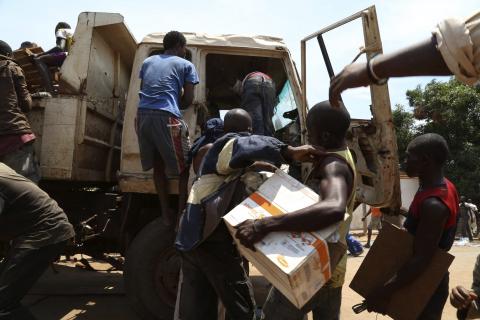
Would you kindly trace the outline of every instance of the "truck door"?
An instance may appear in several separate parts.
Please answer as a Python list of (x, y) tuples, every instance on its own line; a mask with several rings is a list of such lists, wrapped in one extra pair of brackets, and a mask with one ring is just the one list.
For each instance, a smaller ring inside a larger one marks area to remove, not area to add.
[[(357, 172), (358, 176), (357, 183), (357, 202), (380, 207), (387, 207), (397, 210), (400, 206), (399, 165), (396, 137), (392, 120), (392, 115), (388, 88), (388, 84), (378, 86), (374, 84), (370, 86), (371, 105), (355, 105), (356, 109), (360, 108), (371, 109), (371, 119), (361, 120), (352, 120), (348, 141), (349, 147), (356, 159)], [(302, 105), (303, 111), (301, 120), (304, 124), (308, 109), (307, 100), (307, 67), (312, 61), (307, 61), (307, 49), (319, 51), (323, 59), (329, 79), (336, 75), (331, 63), (329, 53), (334, 57), (340, 52), (329, 52), (323, 37), (328, 33), (346, 26), (359, 25), (359, 19), (363, 28), (363, 38), (364, 44), (357, 56), (353, 55), (351, 59), (358, 58), (362, 54), (366, 54), (366, 59), (370, 59), (375, 55), (382, 52), (382, 46), (375, 7), (372, 6), (330, 25), (304, 38), (301, 42), (301, 55)], [(320, 69), (313, 70), (310, 68), (308, 73), (325, 72)], [(350, 42), (343, 42), (342, 47), (351, 46)], [(324, 94), (328, 98), (328, 91)]]

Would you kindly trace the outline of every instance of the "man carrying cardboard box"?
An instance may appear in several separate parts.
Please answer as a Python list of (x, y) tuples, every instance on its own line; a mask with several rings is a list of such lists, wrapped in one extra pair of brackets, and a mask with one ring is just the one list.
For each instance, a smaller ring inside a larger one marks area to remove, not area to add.
[[(345, 241), (354, 207), (355, 197), (355, 164), (352, 156), (346, 144), (345, 136), (350, 125), (350, 116), (344, 108), (332, 108), (327, 100), (318, 104), (311, 108), (307, 116), (307, 128), (310, 143), (320, 149), (324, 149), (328, 154), (318, 161), (307, 179), (306, 184), (320, 195), (321, 201), (313, 205), (300, 210), (283, 215), (273, 216), (255, 220), (248, 220), (239, 225), (236, 236), (242, 244), (254, 250), (254, 244), (263, 239), (269, 232), (280, 231), (305, 232), (316, 231), (338, 223), (337, 240), (346, 245)], [(342, 287), (345, 277), (347, 256), (345, 251), (342, 258), (336, 267), (331, 278), (307, 304), (300, 310), (291, 303), (278, 289), (272, 288), (266, 302), (263, 307), (263, 319), (273, 320), (301, 320), (308, 312), (313, 311), (314, 319), (331, 320), (339, 319)]]
[[(221, 217), (225, 213), (243, 200), (246, 196), (241, 185), (235, 188), (227, 206), (222, 209), (220, 204), (214, 205), (213, 212), (207, 212), (207, 199), (240, 177), (245, 168), (260, 165), (263, 170), (266, 165), (259, 161), (267, 161), (277, 166), (283, 163), (293, 161), (309, 161), (324, 153), (310, 146), (291, 147), (272, 137), (252, 135), (252, 119), (244, 109), (232, 109), (225, 116), (224, 125), (225, 135), (217, 140), (206, 154), (200, 169), (199, 177), (193, 184), (187, 203), (186, 210), (181, 219), (175, 243), (176, 248), (182, 252), (182, 265), (183, 281), (180, 287), (178, 315), (181, 320), (212, 320), (217, 319), (218, 298), (222, 302), (230, 318), (238, 320), (254, 320), (255, 304), (251, 284), (243, 266), (243, 262)], [(223, 196), (227, 197), (228, 190), (224, 190)]]
[[(444, 138), (438, 134), (431, 133), (420, 136), (411, 141), (407, 148), (406, 173), (411, 177), (418, 177), (420, 186), (410, 206), (408, 215), (404, 225), (408, 232), (414, 236), (413, 249), (413, 256), (397, 273), (395, 277), (368, 295), (366, 300), (367, 310), (385, 314), (393, 294), (423, 276), (424, 272), (428, 267), (438, 247), (448, 252), (454, 242), (457, 216), (459, 210), (458, 203), (458, 195), (455, 187), (449, 180), (444, 177), (443, 168), (447, 160), (449, 151), (448, 146)], [(448, 289), (449, 277), (448, 271), (420, 315), (417, 319), (439, 320), (449, 293)]]

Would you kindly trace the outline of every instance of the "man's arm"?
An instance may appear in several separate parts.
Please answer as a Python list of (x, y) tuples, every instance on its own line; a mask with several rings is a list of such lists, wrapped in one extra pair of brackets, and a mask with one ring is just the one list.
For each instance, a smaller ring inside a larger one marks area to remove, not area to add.
[(183, 94), (181, 102), (181, 108), (184, 109), (188, 108), (192, 103), (194, 98), (194, 89), (195, 85), (191, 83), (186, 82), (184, 85), (183, 90)]
[(15, 65), (12, 71), (13, 79), (18, 99), (19, 106), (23, 112), (27, 112), (31, 110), (32, 101), (26, 82), (24, 74), (21, 68)]
[[(480, 312), (478, 309), (478, 298), (480, 294), (480, 254), (477, 258), (473, 272), (472, 291), (469, 290), (462, 286), (457, 286), (453, 288), (450, 294), (450, 303), (456, 308), (463, 311), (464, 314), (468, 312), (473, 313), (477, 316), (480, 316)], [(477, 304), (472, 306), (472, 302), (477, 299)], [(468, 310), (473, 308), (473, 310)]]
[(311, 206), (288, 214), (272, 217), (268, 217), (258, 220), (248, 220), (244, 222), (237, 227), (236, 237), (247, 247), (254, 249), (253, 245), (271, 232), (278, 231), (288, 231), (301, 232), (316, 231), (343, 220), (346, 210), (349, 194), (352, 187), (353, 178), (352, 173), (348, 165), (336, 159), (326, 159), (321, 173), (323, 177), (320, 183), (320, 195), (321, 201)]
[(195, 175), (196, 174), (198, 173), (201, 166), (203, 160), (206, 154), (211, 148), (213, 145), (213, 143), (210, 143), (203, 146), (199, 149), (197, 153), (193, 159), (192, 164)]
[(416, 233), (413, 246), (413, 256), (398, 272), (395, 279), (372, 293), (366, 300), (369, 311), (373, 311), (385, 313), (390, 299), (393, 294), (400, 289), (416, 280), (426, 269), (429, 265), (438, 247), (439, 242), (443, 232), (445, 224), (449, 215), (449, 209), (439, 199), (431, 197), (425, 200), (421, 207), (421, 218)]
[[(436, 41), (434, 37), (431, 38), (394, 52), (389, 54), (378, 55), (375, 59), (372, 67), (375, 74), (380, 78), (415, 76), (438, 75), (451, 75), (452, 73), (448, 68), (436, 46)], [(336, 76), (332, 78), (329, 93), (331, 103), (335, 106), (339, 107), (340, 94), (347, 89), (365, 86), (372, 84), (372, 82), (368, 75), (367, 67), (367, 63), (354, 63), (347, 66)]]
[(226, 143), (218, 158), (217, 167), (217, 173), (225, 175), (229, 174), (233, 171), (251, 166), (254, 162), (259, 161), (269, 162), (279, 167), (283, 163), (295, 161), (304, 162), (312, 161), (325, 155), (324, 151), (314, 148), (313, 146), (307, 145), (296, 147), (289, 146), (273, 137), (257, 135), (250, 135), (235, 138)]

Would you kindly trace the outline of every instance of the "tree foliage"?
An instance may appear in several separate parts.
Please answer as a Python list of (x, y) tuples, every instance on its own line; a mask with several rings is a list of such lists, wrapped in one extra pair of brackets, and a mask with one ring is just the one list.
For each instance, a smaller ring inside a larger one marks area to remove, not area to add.
[[(466, 86), (453, 79), (447, 82), (439, 82), (434, 80), (422, 88), (420, 86), (413, 90), (406, 91), (410, 106), (414, 108), (414, 113), (409, 116), (403, 107), (399, 106), (394, 110), (394, 122), (397, 129), (399, 151), (403, 152), (401, 147), (406, 147), (405, 143), (418, 134), (429, 133), (438, 133), (446, 139), (450, 148), (450, 159), (446, 167), (446, 176), (456, 184), (459, 193), (473, 199), (478, 202), (480, 198), (480, 89)], [(418, 120), (415, 126), (413, 116)]]
[(405, 160), (405, 152), (409, 142), (413, 139), (415, 135), (415, 131), (414, 127), (415, 121), (413, 114), (410, 112), (406, 111), (404, 106), (398, 103), (392, 113), (392, 117), (394, 125), (396, 130), (397, 142), (400, 163), (403, 163)]

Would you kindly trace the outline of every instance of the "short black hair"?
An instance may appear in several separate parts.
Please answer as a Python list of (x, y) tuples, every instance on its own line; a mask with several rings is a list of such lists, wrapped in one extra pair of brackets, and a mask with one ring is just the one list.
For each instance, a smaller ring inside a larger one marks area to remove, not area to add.
[(186, 39), (184, 35), (180, 32), (176, 31), (169, 31), (165, 36), (163, 40), (163, 45), (165, 50), (173, 49), (179, 46), (182, 47), (186, 45)]
[(441, 135), (434, 133), (428, 133), (419, 136), (413, 139), (409, 144), (406, 151), (414, 153), (417, 155), (424, 155), (431, 159), (435, 163), (439, 165), (444, 165), (448, 159), (449, 153), (449, 149), (448, 145), (446, 141)]
[(12, 48), (4, 41), (0, 40), (0, 55), (11, 56), (12, 54)]
[(235, 108), (227, 112), (224, 117), (224, 131), (228, 133), (229, 132), (246, 132), (252, 128), (252, 119), (249, 113), (243, 109), (239, 108)]
[(56, 32), (60, 29), (71, 29), (71, 27), (68, 23), (64, 22), (61, 22), (57, 23), (57, 24), (55, 28), (55, 32)]
[(343, 105), (339, 107), (332, 107), (328, 100), (315, 104), (309, 111), (307, 115), (307, 129), (310, 130), (314, 127), (318, 128), (319, 132), (328, 132), (339, 138), (344, 138), (350, 126), (351, 119), (350, 115)]
[(20, 48), (20, 49), (31, 48), (37, 47), (37, 44), (33, 42), (29, 41), (25, 41), (21, 43)]

